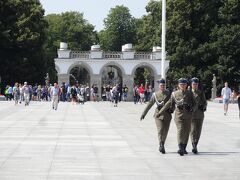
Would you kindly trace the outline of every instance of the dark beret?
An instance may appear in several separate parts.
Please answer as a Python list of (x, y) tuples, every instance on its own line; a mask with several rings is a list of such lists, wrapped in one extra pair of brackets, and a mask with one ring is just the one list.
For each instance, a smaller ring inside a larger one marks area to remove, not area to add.
[(187, 84), (188, 82), (185, 78), (181, 78), (178, 80), (178, 84)]
[(199, 83), (199, 79), (195, 77), (191, 79), (191, 82), (194, 83)]
[(165, 80), (164, 79), (160, 79), (156, 81), (158, 82), (157, 83), (161, 84), (165, 84)]

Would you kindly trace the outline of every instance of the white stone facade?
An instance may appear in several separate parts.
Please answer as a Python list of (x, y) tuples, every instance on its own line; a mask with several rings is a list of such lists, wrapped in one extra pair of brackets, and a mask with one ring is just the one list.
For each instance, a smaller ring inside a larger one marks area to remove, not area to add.
[[(58, 58), (55, 59), (55, 66), (58, 73), (58, 83), (63, 83), (61, 82), (69, 83), (69, 76), (70, 72), (73, 68), (78, 66), (83, 67), (89, 72), (90, 76), (90, 85), (97, 84), (99, 90), (102, 86), (101, 78), (104, 67), (112, 66), (117, 67), (121, 71), (123, 83), (127, 85), (129, 89), (129, 100), (133, 99), (132, 98), (132, 92), (134, 81), (134, 75), (137, 68), (142, 67), (147, 67), (151, 72), (154, 78), (154, 87), (158, 88), (156, 81), (161, 78), (161, 48), (155, 46), (152, 53), (138, 52), (134, 52), (131, 44), (124, 45), (122, 48), (124, 50), (121, 52), (116, 52), (106, 53), (101, 50), (99, 45), (95, 45), (91, 47), (91, 51), (87, 52), (78, 52), (69, 50), (66, 43), (61, 43), (61, 47), (58, 51)], [(165, 73), (169, 66), (169, 62), (167, 59), (165, 62)]]

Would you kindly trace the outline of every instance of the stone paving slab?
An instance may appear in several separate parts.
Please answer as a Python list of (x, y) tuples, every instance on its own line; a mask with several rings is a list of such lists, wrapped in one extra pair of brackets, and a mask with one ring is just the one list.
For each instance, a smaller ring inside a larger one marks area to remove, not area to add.
[(206, 111), (202, 135), (199, 145), (199, 155), (193, 155), (191, 152), (191, 147), (189, 142), (188, 148), (189, 154), (181, 158), (177, 153), (176, 127), (174, 121), (171, 122), (169, 133), (166, 143), (166, 149), (167, 153), (163, 155), (158, 152), (157, 134), (154, 120), (152, 116), (154, 109), (151, 110), (143, 122), (139, 121), (140, 115), (146, 105), (135, 104), (129, 102), (120, 103), (118, 107), (114, 107), (110, 102), (88, 102), (84, 105), (74, 105), (70, 103), (60, 103), (57, 111), (51, 109), (51, 102), (33, 102), (28, 106), (19, 105), (15, 106), (13, 102), (0, 101), (0, 180), (151, 180), (168, 179), (172, 180), (181, 179), (187, 179), (236, 180), (240, 179), (240, 120), (238, 117), (238, 109), (237, 104), (230, 104), (230, 109), (228, 115), (224, 117), (222, 104), (209, 102), (207, 113)]

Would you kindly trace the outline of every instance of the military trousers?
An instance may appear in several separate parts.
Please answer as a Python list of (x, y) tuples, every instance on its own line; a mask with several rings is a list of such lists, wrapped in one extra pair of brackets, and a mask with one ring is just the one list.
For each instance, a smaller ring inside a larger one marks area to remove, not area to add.
[(191, 128), (190, 135), (192, 143), (197, 143), (199, 141), (201, 134), (202, 128), (204, 117), (204, 112), (198, 112), (197, 114), (193, 116), (191, 123)]
[(159, 145), (162, 141), (164, 143), (167, 137), (168, 132), (171, 120), (171, 118), (162, 118), (164, 119), (155, 118), (156, 125), (158, 134)]
[(188, 142), (190, 132), (191, 128), (191, 120), (192, 114), (184, 110), (181, 112), (178, 110), (176, 110), (175, 113), (175, 121), (177, 129), (177, 138), (178, 144), (187, 144)]

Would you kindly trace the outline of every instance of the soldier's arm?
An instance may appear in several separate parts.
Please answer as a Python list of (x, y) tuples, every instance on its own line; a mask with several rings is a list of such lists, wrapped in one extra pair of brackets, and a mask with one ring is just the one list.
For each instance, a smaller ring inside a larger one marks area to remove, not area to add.
[(154, 104), (155, 102), (155, 98), (153, 94), (150, 100), (144, 110), (141, 117), (143, 116), (144, 118), (148, 112)]

